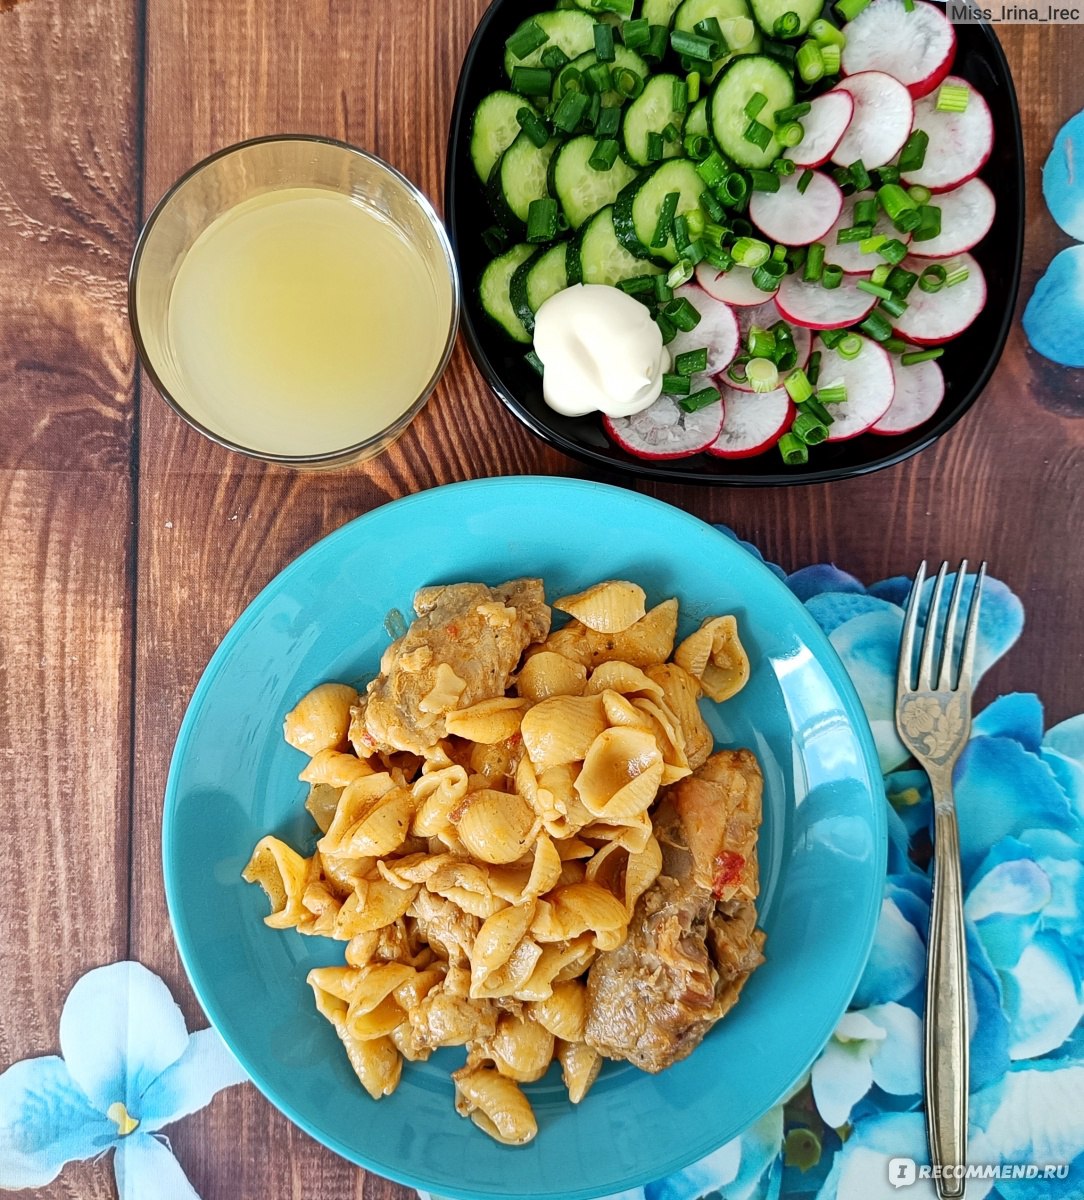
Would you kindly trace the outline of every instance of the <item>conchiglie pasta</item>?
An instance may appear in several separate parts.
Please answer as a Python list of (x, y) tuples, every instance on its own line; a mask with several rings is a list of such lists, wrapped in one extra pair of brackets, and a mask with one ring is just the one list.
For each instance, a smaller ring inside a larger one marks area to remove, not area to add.
[(467, 795), (452, 815), (458, 837), (473, 856), (485, 863), (502, 864), (513, 862), (522, 857), (530, 848), (540, 823), (528, 803), (517, 794), (485, 789)]
[(303, 905), (303, 896), (311, 875), (311, 861), (304, 858), (276, 837), (267, 836), (260, 840), (242, 874), (244, 881), (257, 883), (262, 887), (271, 905), (272, 911), (263, 921), (272, 928), (281, 929), (292, 928), (311, 920), (311, 915)]
[(334, 818), (343, 789), (323, 784), (316, 784), (311, 787), (305, 803), (306, 810), (310, 813), (322, 834), (327, 832)]
[(344, 792), (338, 809), (345, 814), (340, 822), (338, 812), (328, 832), (318, 844), (323, 852), (378, 857), (390, 854), (401, 846), (407, 838), (415, 805), (411, 789), (404, 787), (393, 787), (379, 796), (357, 801), (351, 794), (359, 784), (354, 784)]
[(520, 731), (520, 722), (529, 702), (523, 699), (500, 697), (478, 703), (470, 707), (449, 713), (445, 719), (445, 726), (449, 735), (460, 737), (478, 743), (489, 745), (505, 741)]
[(549, 767), (563, 765), (583, 759), (592, 742), (606, 726), (606, 718), (600, 697), (555, 696), (536, 704), (524, 715), (520, 729), (528, 756), (537, 770), (543, 771)]
[(598, 1052), (588, 1045), (581, 1043), (558, 1042), (557, 1056), (562, 1068), (562, 1078), (569, 1095), (570, 1101), (574, 1104), (580, 1103), (597, 1078), (601, 1068), (601, 1057)]
[(620, 932), (622, 941), (627, 923), (627, 915), (624, 905), (603, 887), (589, 882), (560, 886), (539, 903), (529, 931), (538, 942), (566, 941), (586, 932), (594, 934), (597, 946), (600, 937), (609, 944), (611, 938), (604, 936)]
[(689, 766), (694, 772), (707, 760), (713, 748), (713, 738), (700, 710), (698, 702), (701, 690), (698, 680), (676, 663), (665, 663), (648, 669), (652, 679), (661, 685), (669, 709), (675, 716), (682, 729), (685, 750)]
[(663, 688), (639, 667), (620, 660), (613, 660), (601, 664), (592, 671), (585, 690), (589, 694), (598, 694), (611, 691), (624, 695), (652, 695), (662, 697)]
[(542, 1024), (511, 1014), (504, 1014), (499, 1018), (495, 1034), (478, 1045), (477, 1057), (491, 1059), (500, 1074), (519, 1082), (535, 1082), (544, 1075), (554, 1055), (554, 1036)]
[(563, 628), (550, 635), (545, 644), (546, 648), (582, 663), (592, 669), (605, 662), (617, 660), (645, 669), (666, 660), (672, 652), (677, 628), (678, 606), (676, 598), (662, 602), (625, 630), (610, 634), (597, 633), (577, 621), (571, 621)]
[(645, 813), (655, 798), (663, 776), (663, 758), (652, 734), (642, 729), (620, 727), (604, 730), (593, 742), (575, 784), (576, 791), (585, 806), (594, 816), (608, 821), (625, 820)]
[(344, 788), (359, 778), (374, 774), (374, 770), (367, 760), (360, 759), (354, 755), (333, 749), (325, 749), (316, 753), (299, 775), (299, 780), (313, 784), (324, 784), (336, 788)]
[(705, 621), (699, 630), (684, 640), (674, 653), (674, 661), (698, 680), (705, 694), (717, 702), (725, 701), (740, 691), (748, 680), (750, 671), (749, 661), (738, 635), (736, 617), (722, 616)]
[(537, 1122), (526, 1098), (514, 1081), (503, 1076), (491, 1067), (466, 1067), (453, 1073), (456, 1091), (456, 1110), (463, 1116), (468, 1116), (482, 1129), (497, 1140), (510, 1145), (522, 1145), (533, 1139), (537, 1133)]
[(284, 739), (293, 747), (311, 756), (323, 750), (344, 748), (347, 744), (351, 718), (351, 710), (360, 697), (354, 688), (341, 683), (324, 683), (311, 690), (284, 718)]
[(380, 929), (391, 924), (406, 913), (418, 891), (417, 884), (406, 890), (379, 878), (359, 881), (353, 894), (343, 904), (336, 918), (336, 937), (342, 940), (348, 940), (359, 933)]
[(577, 696), (583, 693), (587, 677), (586, 666), (560, 654), (543, 650), (528, 657), (516, 678), (516, 690), (518, 695), (536, 703), (554, 696), (569, 695)]
[(596, 584), (582, 592), (561, 598), (553, 602), (553, 607), (568, 614), (592, 631), (602, 633), (614, 633), (624, 631), (644, 617), (646, 610), (646, 595), (642, 587), (630, 581), (613, 580)]
[(587, 1011), (587, 993), (584, 984), (577, 979), (554, 985), (551, 995), (545, 999), (529, 1003), (527, 1007), (528, 1016), (551, 1034), (564, 1040), (575, 1042), (582, 1041), (585, 1035)]

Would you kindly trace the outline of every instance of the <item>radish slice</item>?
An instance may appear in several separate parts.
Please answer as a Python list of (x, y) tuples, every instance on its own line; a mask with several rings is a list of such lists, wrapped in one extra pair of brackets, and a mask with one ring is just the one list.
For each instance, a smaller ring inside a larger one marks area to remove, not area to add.
[(804, 131), (802, 141), (795, 147), (786, 151), (784, 156), (789, 158), (799, 167), (809, 168), (820, 166), (828, 161), (850, 124), (855, 109), (854, 100), (849, 92), (841, 90), (831, 90), (812, 100), (810, 112), (799, 119)]
[(690, 350), (708, 348), (707, 374), (714, 374), (725, 369), (733, 359), (739, 348), (739, 327), (735, 314), (729, 306), (715, 299), (693, 282), (677, 289), (674, 296), (686, 298), (701, 315), (701, 320), (690, 332), (679, 331), (668, 347), (672, 357)]
[[(875, 199), (877, 193), (870, 191), (846, 197), (840, 217), (825, 237), (825, 262), (841, 267), (846, 273), (853, 274), (867, 273), (884, 261), (874, 252), (863, 252), (859, 243), (850, 242), (839, 244), (836, 239), (840, 230), (854, 226), (854, 210), (856, 202), (865, 199)], [(878, 206), (878, 218), (873, 227), (873, 234), (898, 239), (906, 245), (911, 241), (912, 234), (898, 232), (885, 213)]]
[[(663, 395), (646, 409), (630, 417), (614, 418), (604, 415), (603, 422), (606, 432), (626, 451), (638, 457), (651, 460), (666, 460), (686, 457), (708, 449), (719, 435), (723, 425), (724, 407), (721, 399), (693, 413), (685, 413), (673, 396)], [(706, 376), (699, 376), (692, 382), (694, 391), (711, 384)]]
[(773, 446), (789, 427), (793, 419), (794, 407), (786, 390), (781, 387), (767, 393), (744, 392), (724, 386), (722, 392), (725, 417), (722, 428), (713, 444), (708, 447), (708, 453), (721, 458), (745, 458), (761, 453)]
[(855, 111), (844, 135), (832, 154), (832, 161), (841, 166), (847, 166), (859, 159), (868, 169), (885, 165), (899, 153), (911, 131), (914, 115), (914, 106), (907, 88), (892, 76), (880, 71), (865, 71), (849, 77), (838, 84), (836, 88), (849, 92), (854, 99)]
[(893, 400), (895, 385), (892, 364), (888, 352), (870, 339), (862, 337), (862, 349), (854, 359), (845, 359), (835, 350), (829, 350), (818, 338), (816, 348), (822, 352), (818, 388), (825, 388), (841, 383), (845, 386), (847, 397), (842, 403), (826, 405), (834, 420), (828, 430), (828, 442), (847, 440), (865, 432), (885, 416)]
[(825, 290), (819, 283), (807, 283), (802, 281), (798, 272), (784, 277), (776, 297), (776, 304), (786, 320), (813, 329), (828, 329), (843, 328), (862, 320), (869, 314), (876, 302), (876, 297), (856, 287), (858, 280), (869, 276), (845, 276), (838, 288)]
[(902, 267), (920, 275), (925, 267), (936, 264), (951, 270), (958, 266), (968, 268), (968, 279), (951, 287), (943, 287), (937, 292), (929, 293), (916, 286), (909, 292), (907, 310), (893, 322), (897, 335), (923, 345), (942, 343), (958, 335), (971, 325), (985, 306), (987, 291), (984, 275), (977, 261), (970, 254), (964, 254), (950, 263), (913, 256), (903, 259)]
[(702, 263), (696, 267), (696, 279), (699, 284), (708, 294), (716, 299), (735, 306), (761, 305), (770, 294), (755, 286), (752, 281), (752, 270), (736, 264), (729, 272), (721, 272), (706, 263)]
[(990, 110), (980, 93), (967, 81), (959, 77), (947, 76), (944, 83), (968, 88), (970, 93), (967, 108), (962, 112), (941, 112), (936, 109), (937, 93), (932, 93), (915, 103), (914, 127), (925, 131), (929, 138), (923, 166), (903, 176), (905, 184), (924, 186), (935, 192), (943, 192), (967, 182), (979, 172), (989, 157), (993, 146), (994, 130)]
[(953, 26), (935, 5), (919, 0), (909, 13), (901, 0), (874, 0), (871, 4), (846, 26), (846, 43), (842, 51), (842, 69), (845, 76), (868, 71), (882, 71), (892, 76), (906, 86), (914, 99), (925, 95), (938, 86), (950, 71), (956, 51), (956, 39)]
[[(795, 367), (804, 368), (808, 362), (811, 351), (813, 334), (808, 328), (787, 321), (779, 310), (774, 299), (756, 307), (746, 307), (738, 310), (736, 315), (738, 321), (741, 344), (744, 345), (750, 329), (755, 325), (762, 329), (770, 329), (778, 322), (785, 321), (792, 334), (797, 355)], [(746, 382), (737, 382), (731, 379), (729, 374), (723, 373), (716, 381), (719, 385), (741, 391), (753, 391), (751, 385)]]
[(892, 435), (908, 432), (926, 421), (938, 410), (945, 392), (944, 378), (937, 361), (927, 361), (907, 366), (902, 365), (898, 356), (891, 357), (895, 386), (894, 398), (885, 415), (871, 427), (870, 432), (875, 434)]
[(941, 233), (935, 238), (913, 243), (913, 248), (924, 257), (949, 257), (969, 250), (985, 237), (992, 226), (996, 212), (996, 202), (993, 192), (981, 179), (974, 178), (954, 190), (939, 194), (936, 202), (941, 211)]
[(822, 239), (834, 225), (843, 207), (843, 193), (835, 181), (820, 173), (813, 173), (803, 193), (798, 190), (799, 173), (781, 178), (777, 192), (753, 191), (749, 203), (749, 215), (753, 222), (772, 240), (785, 245), (800, 246)]

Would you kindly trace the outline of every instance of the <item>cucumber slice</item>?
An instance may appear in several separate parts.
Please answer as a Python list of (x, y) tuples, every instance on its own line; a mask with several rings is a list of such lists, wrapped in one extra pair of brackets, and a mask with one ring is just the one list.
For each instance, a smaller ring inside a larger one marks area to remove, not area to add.
[(695, 103), (689, 111), (684, 130), (685, 136), (696, 135), (709, 136), (707, 109), (707, 98), (703, 97)]
[(546, 248), (532, 247), (532, 254), (521, 263), (512, 274), (509, 286), (509, 297), (512, 308), (527, 333), (533, 336), (534, 322), (534, 313), (528, 301), (527, 290), (527, 277), (530, 270), (547, 252)]
[[(615, 60), (610, 65), (612, 69), (626, 68), (638, 74), (645, 82), (651, 76), (651, 70), (643, 58), (623, 45), (615, 45)], [(564, 95), (562, 77), (565, 71), (574, 68), (581, 74), (599, 62), (593, 50), (575, 59), (558, 73), (554, 81), (551, 97), (555, 102)], [(626, 98), (614, 90), (609, 90), (601, 95), (601, 105), (609, 107), (618, 107), (626, 103)]]
[[(677, 76), (663, 73), (649, 79), (642, 93), (627, 108), (623, 125), (623, 136), (627, 156), (632, 162), (642, 166), (649, 163), (648, 151), (649, 135), (653, 133), (661, 135), (664, 128), (672, 124), (680, 133), (685, 120), (685, 111), (674, 109), (673, 102), (675, 85), (681, 85), (684, 81)], [(673, 158), (681, 153), (682, 145), (680, 136), (671, 141), (663, 141), (663, 158)]]
[(571, 286), (577, 283), (583, 282), (583, 275), (579, 239), (573, 238), (566, 243), (566, 270), (568, 285)]
[(608, 206), (591, 218), (584, 227), (579, 248), (582, 265), (582, 283), (614, 286), (623, 280), (640, 275), (661, 273), (661, 268), (630, 253), (617, 238), (613, 216), (613, 206)]
[(506, 49), (504, 56), (505, 73), (510, 80), (514, 66), (536, 67), (540, 65), (542, 55), (549, 46), (557, 46), (572, 60), (594, 47), (594, 19), (580, 9), (568, 9), (542, 12), (525, 19), (518, 28), (521, 29), (532, 21), (539, 25), (548, 36), (548, 40), (522, 59), (517, 58)]
[(753, 16), (762, 31), (769, 37), (777, 36), (774, 32), (776, 21), (786, 13), (795, 12), (799, 18), (800, 24), (797, 30), (787, 37), (797, 37), (806, 32), (814, 19), (820, 15), (823, 7), (823, 0), (750, 0)]
[(549, 167), (549, 190), (559, 201), (571, 227), (576, 230), (591, 216), (601, 208), (615, 201), (619, 192), (636, 176), (636, 171), (619, 158), (608, 171), (600, 171), (590, 166), (589, 160), (597, 145), (596, 138), (585, 134), (563, 144), (554, 154)]
[(669, 28), (673, 20), (674, 14), (683, 0), (643, 0), (640, 16), (647, 19), (650, 25), (660, 25)]
[(499, 90), (490, 94), (480, 102), (473, 118), (470, 147), (471, 158), (476, 171), (483, 183), (487, 182), (497, 161), (521, 132), (517, 117), (518, 112), (529, 105), (525, 97), (508, 91)]
[(656, 258), (669, 263), (677, 263), (679, 255), (671, 233), (664, 247), (653, 247), (652, 243), (664, 201), (668, 193), (677, 192), (679, 197), (675, 215), (685, 215), (700, 208), (699, 199), (705, 188), (705, 183), (689, 159), (672, 159), (642, 174), (622, 191), (614, 207), (614, 225), (618, 238), (629, 253), (642, 260)]
[(718, 20), (729, 49), (728, 53), (714, 63), (711, 78), (715, 78), (723, 67), (736, 56), (759, 52), (762, 47), (762, 41), (746, 0), (684, 0), (675, 14), (673, 24), (675, 29), (692, 32), (700, 21), (713, 17)]
[(489, 182), (490, 199), (498, 220), (508, 227), (526, 224), (530, 202), (548, 195), (547, 179), (549, 162), (559, 143), (553, 138), (543, 147), (536, 147), (525, 133), (521, 133), (504, 153), (494, 169)]
[(570, 282), (567, 269), (567, 243), (561, 242), (544, 251), (530, 266), (526, 275), (526, 299), (533, 316), (547, 299), (568, 287)]
[(512, 278), (518, 268), (536, 253), (536, 248), (526, 244), (520, 244), (494, 259), (486, 268), (480, 282), (480, 300), (484, 311), (516, 341), (525, 344), (530, 343), (531, 337), (514, 309), (511, 299), (511, 286)]
[(791, 71), (777, 60), (766, 56), (745, 56), (734, 59), (722, 72), (711, 95), (708, 110), (711, 133), (721, 150), (739, 165), (748, 168), (767, 168), (782, 150), (774, 135), (763, 149), (743, 136), (750, 120), (744, 109), (752, 96), (757, 92), (766, 97), (767, 102), (756, 119), (775, 133), (774, 112), (794, 104), (795, 90)]

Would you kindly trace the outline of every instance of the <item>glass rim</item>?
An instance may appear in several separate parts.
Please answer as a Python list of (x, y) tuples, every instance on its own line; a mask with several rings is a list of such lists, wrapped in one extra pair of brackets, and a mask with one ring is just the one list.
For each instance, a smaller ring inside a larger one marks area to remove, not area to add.
[[(253, 459), (285, 465), (302, 466), (345, 464), (384, 442), (393, 430), (406, 427), (428, 399), (446, 370), (454, 348), (460, 321), (462, 301), (461, 284), (458, 268), (447, 230), (432, 204), (419, 187), (395, 167), (376, 155), (336, 138), (305, 134), (273, 134), (249, 138), (218, 149), (195, 163), (182, 173), (159, 198), (145, 221), (136, 241), (128, 273), (127, 292), (128, 320), (139, 359), (159, 394), (183, 421), (219, 446)], [(259, 451), (213, 431), (189, 413), (165, 385), (151, 360), (141, 331), (136, 300), (136, 287), (143, 255), (151, 231), (171, 202), (190, 180), (217, 161), (253, 146), (279, 142), (305, 142), (327, 146), (365, 160), (393, 178), (420, 209), (436, 234), (442, 250), (452, 288), (450, 321), (445, 345), (432, 375), (406, 410), (374, 435), (349, 445), (320, 453), (295, 455)]]

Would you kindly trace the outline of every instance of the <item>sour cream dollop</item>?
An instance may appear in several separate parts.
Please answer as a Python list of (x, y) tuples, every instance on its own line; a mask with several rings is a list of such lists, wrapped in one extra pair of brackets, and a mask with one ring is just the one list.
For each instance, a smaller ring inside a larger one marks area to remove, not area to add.
[(543, 393), (547, 405), (565, 416), (579, 416), (598, 411), (612, 417), (631, 416), (649, 407), (661, 394), (663, 374), (670, 366), (670, 356), (663, 343), (661, 331), (645, 306), (615, 287), (579, 283), (555, 294), (541, 305), (535, 317), (534, 350), (544, 366)]

